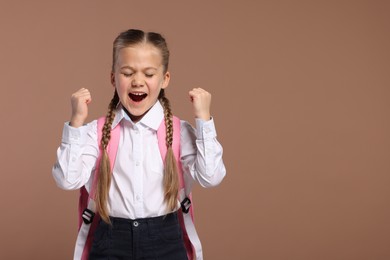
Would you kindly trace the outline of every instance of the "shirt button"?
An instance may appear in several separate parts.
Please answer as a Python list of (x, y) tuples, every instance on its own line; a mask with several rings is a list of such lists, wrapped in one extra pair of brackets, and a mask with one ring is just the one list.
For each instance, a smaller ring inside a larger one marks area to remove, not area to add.
[(138, 160), (136, 163), (136, 166), (139, 166), (140, 164), (140, 162)]
[(138, 227), (139, 225), (140, 224), (136, 221), (134, 221), (133, 224), (134, 227)]
[(140, 195), (136, 195), (136, 200), (138, 201), (142, 200), (141, 199)]
[(76, 157), (72, 157), (72, 162), (75, 162), (76, 161)]

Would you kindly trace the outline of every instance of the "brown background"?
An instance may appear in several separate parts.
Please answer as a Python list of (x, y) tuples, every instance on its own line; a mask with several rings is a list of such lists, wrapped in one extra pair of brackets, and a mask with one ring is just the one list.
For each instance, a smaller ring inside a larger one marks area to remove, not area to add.
[(60, 142), (62, 125), (70, 116), (70, 94), (81, 87), (89, 87), (93, 96), (89, 120), (104, 114), (112, 93), (109, 81), (112, 41), (118, 33), (129, 28), (138, 28), (160, 32), (166, 36), (172, 54), (170, 67), (172, 80), (167, 93), (178, 116), (193, 122), (187, 91), (196, 86), (204, 87), (213, 94), (213, 110), (219, 138), (225, 149), (224, 160), (229, 174), (222, 185), (214, 189), (195, 188), (197, 226), (203, 243), (205, 259), (328, 260), (349, 259), (353, 260), (390, 259), (390, 125), (389, 121), (390, 103), (390, 1), (121, 1), (0, 1), (1, 139), (1, 170), (0, 259), (71, 259), (76, 235), (77, 218), (77, 191), (65, 192), (56, 187), (51, 175), (56, 149)]

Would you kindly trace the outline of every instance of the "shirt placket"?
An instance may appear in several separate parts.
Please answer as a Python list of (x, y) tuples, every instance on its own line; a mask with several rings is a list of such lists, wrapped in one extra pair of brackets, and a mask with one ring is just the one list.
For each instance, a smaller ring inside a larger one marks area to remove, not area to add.
[(139, 126), (135, 125), (133, 131), (132, 131), (134, 143), (133, 147), (134, 169), (134, 180), (135, 184), (134, 189), (134, 203), (137, 217), (144, 217), (143, 196), (143, 157), (142, 136), (142, 132)]

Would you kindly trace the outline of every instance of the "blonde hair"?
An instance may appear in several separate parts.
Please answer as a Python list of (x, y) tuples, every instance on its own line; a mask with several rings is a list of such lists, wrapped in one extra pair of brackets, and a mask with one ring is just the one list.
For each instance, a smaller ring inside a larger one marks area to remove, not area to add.
[[(112, 123), (115, 117), (115, 110), (119, 102), (119, 98), (116, 90), (109, 106), (102, 132), (102, 138), (100, 143), (102, 154), (100, 164), (98, 167), (98, 173), (97, 188), (95, 198), (97, 211), (100, 215), (103, 221), (110, 223), (108, 204), (108, 196), (111, 183), (111, 168), (110, 159), (107, 152), (107, 147), (111, 137), (111, 129)], [(164, 193), (164, 200), (168, 207), (168, 209), (172, 211), (176, 209), (179, 186), (179, 182), (177, 164), (172, 148), (173, 136), (173, 119), (169, 100), (166, 98), (164, 89), (161, 90), (158, 98), (164, 109), (164, 121), (166, 128), (166, 141), (167, 151), (164, 164), (164, 175), (163, 179)], [(120, 49), (144, 42), (150, 43), (161, 51), (162, 58), (162, 63), (164, 67), (164, 73), (167, 72), (169, 60), (169, 53), (165, 39), (160, 34), (150, 32), (148, 33), (138, 30), (131, 29), (122, 33), (115, 39), (113, 46), (113, 60), (112, 71), (114, 71), (116, 62)]]

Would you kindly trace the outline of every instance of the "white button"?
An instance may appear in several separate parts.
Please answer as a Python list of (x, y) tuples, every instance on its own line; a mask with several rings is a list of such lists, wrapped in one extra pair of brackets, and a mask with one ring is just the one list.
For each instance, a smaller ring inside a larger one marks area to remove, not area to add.
[(136, 166), (139, 166), (140, 164), (140, 162), (138, 160), (136, 163)]
[(137, 131), (136, 129), (135, 134), (138, 135), (139, 133), (138, 129)]
[(72, 157), (72, 162), (75, 162), (76, 161), (76, 157)]
[(139, 223), (136, 221), (133, 222), (134, 227), (138, 227)]
[(142, 200), (141, 199), (140, 195), (136, 195), (136, 200), (138, 201)]
[(211, 131), (209, 128), (205, 128), (205, 132), (208, 133)]

